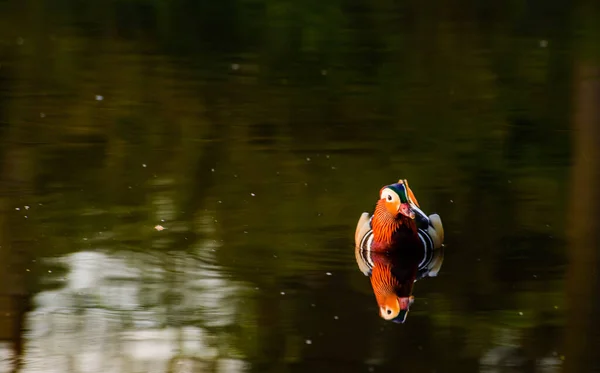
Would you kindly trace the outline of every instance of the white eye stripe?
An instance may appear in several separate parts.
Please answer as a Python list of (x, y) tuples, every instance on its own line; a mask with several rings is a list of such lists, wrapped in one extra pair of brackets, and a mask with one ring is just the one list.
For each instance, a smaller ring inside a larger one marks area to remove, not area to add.
[(386, 190), (382, 191), (381, 196), (382, 199), (386, 199), (389, 202), (393, 201), (399, 198), (397, 196), (395, 193), (388, 189), (384, 189)]

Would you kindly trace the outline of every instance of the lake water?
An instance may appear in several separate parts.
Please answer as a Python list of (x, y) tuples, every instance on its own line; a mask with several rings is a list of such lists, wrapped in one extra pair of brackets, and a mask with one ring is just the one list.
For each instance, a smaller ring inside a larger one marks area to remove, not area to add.
[[(436, 5), (418, 1), (133, 0), (0, 0), (0, 372), (213, 372), (217, 373), (266, 372), (591, 372), (600, 370), (599, 242), (600, 181), (600, 12), (595, 2), (525, 1), (499, 2), (448, 0)], [(441, 214), (446, 234), (445, 262), (438, 276), (415, 283), (415, 301), (404, 325), (381, 320), (370, 283), (357, 267), (354, 255), (354, 228), (362, 211), (372, 211), (381, 186), (406, 177), (425, 211)]]

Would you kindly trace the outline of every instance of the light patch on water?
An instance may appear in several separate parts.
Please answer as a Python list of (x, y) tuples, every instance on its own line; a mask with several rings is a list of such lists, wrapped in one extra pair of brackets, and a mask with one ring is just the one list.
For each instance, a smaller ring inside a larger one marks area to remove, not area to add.
[(233, 359), (225, 358), (219, 360), (217, 364), (217, 370), (216, 368), (217, 373), (240, 373), (249, 369), (247, 365), (244, 361), (237, 359)]
[(12, 344), (7, 342), (0, 342), (0, 372), (10, 372), (13, 365), (14, 351), (13, 353)]
[[(38, 293), (34, 298), (35, 310), (25, 315), (25, 361), (24, 372), (57, 372), (74, 371), (94, 373), (107, 372), (124, 373), (134, 371), (157, 372), (178, 371), (173, 369), (175, 362), (190, 362), (205, 361), (218, 367), (217, 372), (244, 372), (245, 364), (220, 350), (214, 331), (235, 324), (240, 305), (238, 295), (245, 290), (246, 284), (233, 282), (224, 276), (220, 266), (216, 265), (215, 250), (221, 246), (218, 240), (208, 239), (194, 246), (191, 253), (171, 252), (167, 255), (158, 255), (146, 252), (130, 252), (82, 251), (62, 257), (46, 259), (45, 263), (64, 266), (68, 268), (60, 287)], [(210, 232), (214, 230), (210, 215), (205, 215), (196, 219), (203, 231)], [(178, 322), (170, 324), (174, 317)]]

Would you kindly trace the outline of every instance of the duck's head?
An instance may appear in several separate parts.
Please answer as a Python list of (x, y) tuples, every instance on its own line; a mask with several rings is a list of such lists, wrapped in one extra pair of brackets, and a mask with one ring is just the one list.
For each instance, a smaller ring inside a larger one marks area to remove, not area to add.
[(410, 305), (415, 301), (412, 292), (415, 277), (414, 270), (408, 269), (400, 269), (389, 264), (376, 263), (372, 270), (371, 277), (371, 283), (379, 309), (379, 314), (383, 319), (399, 323), (404, 323), (409, 310)]
[(398, 181), (400, 182), (384, 186), (380, 191), (380, 198), (377, 205), (384, 207), (386, 211), (394, 217), (402, 215), (410, 219), (415, 219), (415, 213), (411, 205), (411, 202), (416, 204), (412, 191), (408, 188), (408, 184), (403, 180)]
[(414, 302), (414, 296), (403, 297), (399, 297), (394, 295), (386, 298), (380, 305), (380, 315), (383, 319), (397, 323), (404, 323), (406, 319), (410, 307)]

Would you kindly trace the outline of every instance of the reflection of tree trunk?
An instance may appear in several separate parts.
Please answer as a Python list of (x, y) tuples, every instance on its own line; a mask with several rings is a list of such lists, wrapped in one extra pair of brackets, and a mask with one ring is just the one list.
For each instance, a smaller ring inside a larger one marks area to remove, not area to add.
[(34, 148), (23, 145), (19, 141), (20, 132), (15, 130), (10, 133), (8, 143), (10, 144), (2, 155), (2, 177), (0, 181), (0, 342), (9, 342), (13, 347), (17, 365), (19, 365), (23, 348), (22, 333), (25, 319), (25, 315), (29, 308), (30, 300), (27, 283), (27, 274), (25, 265), (28, 261), (31, 246), (35, 237), (24, 217), (26, 213), (21, 204), (21, 212), (15, 210), (20, 201), (17, 197), (25, 197), (30, 195), (33, 179)]
[[(282, 328), (281, 300), (277, 295), (265, 296), (260, 296), (257, 315), (258, 315), (257, 324), (258, 335), (256, 345), (257, 360), (253, 367), (252, 372), (271, 372), (280, 371), (285, 353), (286, 345), (286, 337), (285, 332)], [(265, 287), (265, 293), (276, 294), (276, 290), (272, 287)]]
[(227, 120), (222, 120), (221, 103), (212, 95), (217, 95), (217, 88), (210, 88), (209, 91), (213, 94), (205, 97), (206, 116), (210, 123), (205, 139), (210, 140), (203, 149), (195, 163), (195, 172), (192, 176), (192, 191), (186, 194), (188, 197), (183, 203), (185, 214), (195, 213), (200, 208), (202, 203), (215, 183), (215, 178), (214, 174), (211, 170), (217, 167), (217, 163), (223, 159), (226, 149), (226, 136), (228, 128)]
[(12, 279), (10, 247), (10, 243), (7, 236), (8, 232), (7, 226), (8, 222), (8, 198), (4, 196), (0, 198), (0, 342), (8, 342), (12, 343), (15, 340), (13, 322), (14, 319), (10, 316), (14, 308), (13, 303)]
[(600, 368), (600, 354), (597, 350), (600, 342), (600, 298), (598, 294), (600, 287), (600, 276), (598, 272), (600, 260), (600, 123), (600, 68), (592, 67), (580, 64), (576, 72), (573, 129), (573, 163), (570, 183), (571, 189), (569, 217), (569, 265), (567, 273), (567, 304), (569, 308), (566, 337), (566, 372), (590, 372)]

